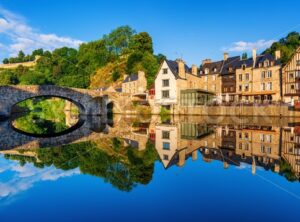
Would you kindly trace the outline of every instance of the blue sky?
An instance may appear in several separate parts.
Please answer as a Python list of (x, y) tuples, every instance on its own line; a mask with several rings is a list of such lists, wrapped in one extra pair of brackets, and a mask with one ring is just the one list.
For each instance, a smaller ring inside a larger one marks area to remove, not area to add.
[(65, 45), (75, 47), (82, 42), (98, 39), (104, 34), (121, 25), (129, 25), (137, 31), (148, 31), (153, 38), (155, 52), (164, 54), (171, 59), (182, 57), (189, 64), (199, 64), (204, 58), (221, 59), (224, 51), (229, 51), (230, 55), (239, 55), (244, 51), (250, 51), (252, 47), (256, 47), (259, 52), (276, 40), (284, 36), (290, 31), (300, 31), (300, 2), (288, 0), (284, 1), (260, 1), (254, 0), (250, 1), (210, 1), (202, 2), (194, 0), (152, 0), (146, 1), (130, 0), (126, 1), (114, 0), (107, 1), (85, 0), (0, 0), (0, 59), (8, 55), (14, 55), (18, 50), (22, 49), (29, 52), (35, 48), (40, 47), (51, 49)]

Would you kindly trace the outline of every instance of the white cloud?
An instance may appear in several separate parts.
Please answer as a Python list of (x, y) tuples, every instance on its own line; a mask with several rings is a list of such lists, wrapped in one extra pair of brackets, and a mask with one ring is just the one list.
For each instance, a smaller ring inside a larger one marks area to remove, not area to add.
[(73, 170), (64, 171), (56, 168), (52, 166), (43, 169), (37, 168), (32, 164), (27, 164), (21, 167), (17, 161), (9, 161), (0, 156), (0, 173), (7, 173), (12, 176), (5, 182), (0, 182), (0, 201), (5, 198), (7, 201), (7, 198), (11, 198), (29, 189), (35, 185), (33, 184), (43, 181), (54, 181), (62, 178), (80, 174), (80, 170), (78, 168)]
[(36, 49), (41, 48), (48, 50), (52, 50), (64, 46), (77, 48), (82, 42), (82, 41), (68, 37), (63, 37), (52, 33), (48, 34), (42, 33), (27, 24), (26, 20), (22, 17), (0, 7), (0, 36), (8, 37), (9, 43), (5, 44), (0, 42), (0, 48), (6, 51), (7, 55), (14, 56), (18, 53), (18, 51), (22, 50), (26, 53), (29, 53)]
[(231, 45), (227, 47), (224, 47), (223, 46), (222, 51), (235, 52), (243, 52), (250, 51), (255, 48), (255, 49), (259, 50), (263, 50), (271, 46), (275, 41), (276, 40), (259, 40), (255, 42), (252, 42), (240, 41), (232, 43)]

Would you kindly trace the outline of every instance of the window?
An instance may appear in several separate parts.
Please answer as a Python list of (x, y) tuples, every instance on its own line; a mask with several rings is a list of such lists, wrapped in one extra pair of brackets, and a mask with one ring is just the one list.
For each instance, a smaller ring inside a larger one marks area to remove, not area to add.
[(242, 91), (242, 85), (239, 85), (239, 91)]
[(294, 74), (292, 73), (290, 73), (289, 76), (290, 79), (293, 79), (294, 78)]
[(234, 87), (231, 86), (230, 88), (230, 92), (234, 92)]
[(295, 86), (293, 85), (291, 85), (291, 89), (294, 90), (295, 88)]
[(246, 73), (245, 76), (246, 81), (249, 81), (249, 73)]
[(239, 81), (242, 81), (242, 74), (239, 74)]
[(245, 133), (244, 136), (247, 141), (249, 138), (249, 137), (248, 133)]
[(170, 150), (170, 143), (166, 142), (163, 142), (163, 150)]
[(246, 65), (244, 63), (242, 66), (243, 71), (244, 70), (246, 69)]
[(209, 69), (207, 68), (205, 68), (205, 74), (209, 74)]
[(297, 60), (296, 63), (297, 66), (300, 66), (300, 60)]
[(242, 143), (239, 143), (239, 149), (242, 149)]
[(245, 91), (249, 91), (249, 85), (247, 83), (245, 86)]
[(169, 98), (169, 90), (163, 90), (162, 93), (162, 98)]
[(261, 77), (262, 79), (265, 78), (265, 71), (262, 71), (261, 73)]
[(217, 68), (214, 68), (213, 71), (216, 72), (217, 72)]
[(209, 81), (208, 80), (208, 76), (205, 76), (205, 82)]
[(261, 83), (261, 90), (265, 90), (265, 83)]
[(268, 87), (268, 90), (272, 90), (272, 82), (269, 82), (268, 85), (267, 89)]
[(170, 132), (168, 131), (162, 131), (162, 139), (170, 139)]
[(169, 85), (169, 80), (168, 79), (164, 79), (163, 81), (162, 79), (162, 83), (163, 87), (168, 87)]
[(266, 149), (265, 147), (265, 151), (267, 154), (271, 154), (271, 147), (267, 147)]
[(169, 159), (168, 155), (163, 155), (163, 159), (165, 160), (169, 160)]
[(270, 70), (268, 71), (267, 72), (267, 76), (268, 78), (272, 78), (272, 71)]
[(242, 133), (239, 133), (239, 138), (242, 139)]
[(163, 74), (168, 74), (168, 69), (166, 68), (163, 69)]
[(249, 149), (249, 143), (246, 143), (245, 146), (245, 150), (248, 151)]
[(267, 59), (264, 63), (264, 67), (269, 67), (269, 63), (270, 64), (268, 60)]

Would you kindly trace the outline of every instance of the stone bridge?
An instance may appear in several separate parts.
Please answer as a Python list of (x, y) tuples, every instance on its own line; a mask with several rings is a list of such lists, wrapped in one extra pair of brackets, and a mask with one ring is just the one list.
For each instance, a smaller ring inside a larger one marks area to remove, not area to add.
[[(129, 101), (129, 99), (121, 93), (115, 93), (103, 92), (95, 90), (82, 89), (61, 87), (52, 85), (48, 85), (38, 86), (34, 85), (30, 86), (16, 86), (0, 86), (0, 116), (11, 116), (12, 107), (16, 104), (27, 99), (38, 97), (57, 97), (62, 98), (68, 100), (72, 102), (78, 106), (80, 110), (80, 114), (85, 115), (105, 115), (109, 111), (108, 108), (113, 106), (114, 112), (120, 113), (124, 110), (123, 105), (127, 101)], [(112, 104), (111, 106), (107, 105)]]

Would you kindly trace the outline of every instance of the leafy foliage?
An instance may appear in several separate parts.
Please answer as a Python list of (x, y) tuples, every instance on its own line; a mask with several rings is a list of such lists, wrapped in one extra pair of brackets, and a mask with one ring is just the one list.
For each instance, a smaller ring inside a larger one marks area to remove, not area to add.
[[(121, 140), (117, 138), (113, 138), (111, 144), (116, 152), (116, 155), (111, 155), (105, 152), (105, 147), (99, 148), (97, 144), (90, 142), (85, 142), (74, 144), (66, 145), (59, 147), (40, 149), (36, 150), (39, 162), (37, 167), (54, 166), (58, 169), (69, 170), (79, 168), (82, 173), (104, 178), (105, 181), (110, 183), (119, 190), (129, 192), (138, 184), (147, 184), (151, 181), (154, 170), (154, 162), (159, 158), (152, 143), (148, 142), (144, 151), (139, 151), (134, 148), (129, 147), (125, 148), (126, 153), (124, 155), (120, 155), (121, 144)], [(37, 164), (36, 160), (32, 158), (27, 158), (20, 155), (6, 155), (5, 157), (9, 159), (19, 160), (20, 164), (24, 165), (27, 162)]]
[(300, 45), (300, 34), (297, 32), (290, 32), (286, 37), (281, 39), (277, 42), (274, 42), (271, 47), (264, 51), (266, 52), (263, 53), (269, 53), (273, 55), (274, 57), (276, 49), (281, 51), (281, 59), (280, 59), (283, 65), (287, 64), (287, 63), (290, 59), (295, 51)]
[[(0, 84), (4, 85), (13, 84), (22, 84), (26, 85), (35, 84), (40, 85), (47, 84), (51, 84), (70, 87), (87, 88), (91, 85), (96, 86), (90, 82), (99, 69), (107, 70), (105, 66), (114, 66), (113, 70), (108, 74), (112, 77), (106, 79), (112, 82), (118, 82), (124, 73), (125, 67), (128, 74), (135, 73), (139, 70), (145, 71), (148, 82), (148, 86), (152, 84), (160, 62), (161, 62), (162, 55), (155, 56), (153, 53), (153, 45), (151, 36), (146, 32), (137, 33), (130, 26), (122, 26), (117, 28), (110, 33), (99, 40), (81, 44), (78, 50), (72, 48), (64, 47), (56, 49), (52, 52), (46, 51), (39, 49), (33, 51), (31, 55), (25, 55), (21, 50), (17, 57), (4, 59), (2, 63), (15, 63), (20, 62), (33, 61), (36, 56), (40, 56), (35, 67), (31, 69), (25, 68), (12, 70), (8, 72), (4, 72), (0, 73), (4, 78), (0, 78)], [(124, 64), (124, 68), (120, 67)]]

